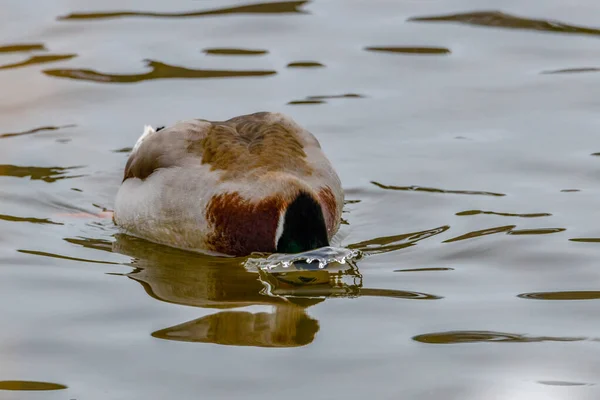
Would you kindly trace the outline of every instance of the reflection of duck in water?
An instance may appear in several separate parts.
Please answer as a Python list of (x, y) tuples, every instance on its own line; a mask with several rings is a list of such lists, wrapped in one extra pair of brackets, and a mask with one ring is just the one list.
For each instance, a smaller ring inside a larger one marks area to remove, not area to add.
[(273, 113), (257, 113), (238, 117), (222, 122), (195, 120), (180, 122), (171, 127), (157, 130), (148, 127), (135, 145), (125, 168), (124, 179), (116, 198), (114, 221), (126, 231), (155, 242), (190, 250), (205, 250), (234, 255), (245, 255), (255, 252), (274, 252), (295, 253), (326, 246), (339, 227), (344, 198), (339, 178), (320, 148), (318, 140), (309, 132), (284, 115)]
[[(306, 298), (291, 302), (282, 297), (274, 296), (264, 293), (265, 287), (258, 278), (258, 274), (247, 271), (243, 266), (244, 258), (222, 258), (190, 253), (162, 246), (155, 245), (124, 235), (118, 235), (113, 250), (136, 258), (134, 265), (137, 269), (126, 275), (141, 284), (149, 295), (159, 300), (171, 303), (197, 307), (220, 309), (217, 313), (152, 333), (157, 338), (179, 341), (211, 343), (229, 345), (272, 347), (292, 347), (305, 345), (312, 342), (319, 327), (318, 322), (306, 314), (306, 308), (324, 300), (317, 298), (312, 299)], [(274, 306), (271, 312), (252, 312), (232, 309), (247, 307), (254, 305)]]
[[(328, 265), (326, 269), (305, 269), (301, 267), (275, 268), (268, 271), (254, 269), (253, 259), (216, 257), (183, 251), (155, 244), (120, 233), (113, 242), (92, 238), (65, 238), (67, 242), (96, 250), (120, 253), (133, 258), (132, 265), (135, 269), (126, 276), (140, 283), (151, 297), (164, 302), (195, 307), (218, 309), (217, 313), (154, 332), (153, 337), (170, 340), (244, 346), (277, 347), (290, 347), (307, 345), (312, 342), (319, 329), (319, 322), (307, 314), (306, 309), (321, 302), (330, 297), (347, 297), (370, 296), (412, 300), (435, 300), (441, 297), (425, 293), (388, 289), (364, 288), (362, 276), (354, 263)], [(270, 312), (253, 312), (238, 309), (254, 305), (271, 306)]]

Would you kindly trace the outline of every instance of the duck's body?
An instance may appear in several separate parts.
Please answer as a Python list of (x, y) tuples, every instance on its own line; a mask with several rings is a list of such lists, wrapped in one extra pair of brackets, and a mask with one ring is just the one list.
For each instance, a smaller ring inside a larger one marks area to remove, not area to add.
[(298, 252), (327, 245), (339, 227), (344, 197), (339, 178), (322, 151), (316, 138), (288, 117), (275, 113), (257, 113), (237, 117), (221, 123), (197, 119), (178, 123), (171, 127), (156, 131), (148, 126), (133, 149), (126, 166), (123, 181), (116, 198), (114, 220), (125, 231), (151, 241), (189, 250), (214, 252), (231, 255), (245, 255), (255, 252)]

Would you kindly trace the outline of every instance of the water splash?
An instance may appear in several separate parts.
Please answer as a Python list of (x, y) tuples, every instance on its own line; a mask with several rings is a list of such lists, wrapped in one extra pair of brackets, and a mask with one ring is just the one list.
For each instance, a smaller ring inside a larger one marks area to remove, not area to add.
[(296, 254), (273, 254), (265, 258), (251, 258), (246, 261), (245, 266), (247, 270), (258, 273), (260, 281), (264, 287), (261, 294), (271, 297), (276, 297), (296, 304), (301, 303), (307, 299), (322, 299), (330, 297), (359, 297), (362, 286), (362, 277), (355, 263), (362, 256), (362, 252), (340, 247), (325, 247), (318, 249)]
[(362, 252), (359, 250), (330, 246), (295, 254), (283, 254), (279, 253), (273, 254), (265, 258), (249, 258), (245, 264), (246, 269), (253, 271), (264, 271), (273, 273), (282, 272), (287, 272), (291, 269), (296, 270), (321, 270), (326, 268), (330, 265), (339, 264), (345, 265), (348, 262), (356, 261), (362, 257)]

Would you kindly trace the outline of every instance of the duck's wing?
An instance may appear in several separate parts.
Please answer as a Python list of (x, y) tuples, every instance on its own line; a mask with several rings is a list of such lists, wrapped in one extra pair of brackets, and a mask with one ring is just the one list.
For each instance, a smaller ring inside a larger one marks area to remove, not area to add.
[[(288, 172), (305, 176), (310, 175), (323, 157), (321, 153), (320, 144), (314, 135), (283, 114), (267, 112), (261, 112), (239, 116), (225, 121), (192, 120), (180, 122), (168, 128), (157, 130), (147, 126), (135, 145), (125, 168), (124, 180), (131, 178), (145, 179), (158, 169), (186, 165), (191, 159), (193, 163), (208, 164), (214, 170), (221, 170), (230, 179), (250, 174), (254, 171), (271, 171)], [(311, 155), (316, 152), (316, 161)]]
[(239, 116), (225, 121), (211, 122), (212, 128), (202, 143), (201, 147), (202, 155), (202, 163), (210, 165), (212, 170), (221, 170), (223, 180), (237, 180), (257, 174), (261, 175), (269, 172), (286, 173), (305, 178), (313, 173), (313, 166), (309, 152), (314, 149), (320, 154), (320, 145), (316, 138), (309, 132), (296, 123), (290, 118), (280, 113), (260, 112)]
[[(201, 157), (197, 150), (200, 146), (194, 145), (201, 142), (211, 130), (212, 123), (201, 120), (182, 121), (168, 128), (156, 130), (149, 126), (145, 127), (144, 132), (135, 145), (130, 155), (125, 168), (123, 181), (132, 178), (145, 179), (158, 169), (180, 166), (192, 156)], [(196, 151), (190, 153), (192, 146)]]

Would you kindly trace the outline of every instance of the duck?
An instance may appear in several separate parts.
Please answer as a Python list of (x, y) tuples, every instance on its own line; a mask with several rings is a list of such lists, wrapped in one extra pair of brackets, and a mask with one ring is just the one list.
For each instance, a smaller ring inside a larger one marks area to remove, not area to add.
[(344, 196), (340, 179), (315, 136), (284, 113), (258, 112), (239, 116), (223, 121), (196, 119), (180, 121), (171, 126), (156, 128), (147, 125), (135, 144), (125, 165), (123, 179), (115, 199), (113, 221), (124, 233), (153, 242), (185, 250), (224, 256), (247, 256), (253, 253), (297, 253), (329, 246), (340, 225)]

